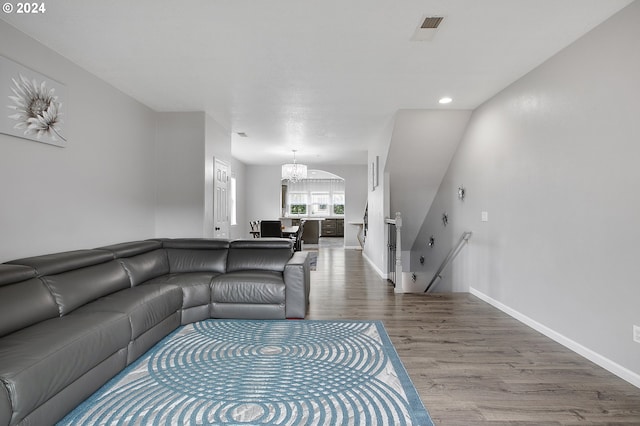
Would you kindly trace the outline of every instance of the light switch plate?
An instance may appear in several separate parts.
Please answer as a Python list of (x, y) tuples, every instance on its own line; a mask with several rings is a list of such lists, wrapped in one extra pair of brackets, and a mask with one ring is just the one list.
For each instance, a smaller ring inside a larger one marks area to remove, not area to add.
[(638, 343), (640, 343), (640, 326), (636, 325), (633, 325), (633, 340)]
[(488, 212), (486, 211), (482, 211), (481, 214), (481, 221), (484, 222), (488, 222)]

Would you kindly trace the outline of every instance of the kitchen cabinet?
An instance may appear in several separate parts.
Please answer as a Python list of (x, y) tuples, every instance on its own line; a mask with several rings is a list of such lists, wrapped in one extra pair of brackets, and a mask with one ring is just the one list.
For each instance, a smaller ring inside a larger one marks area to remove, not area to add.
[(323, 237), (344, 237), (344, 219), (331, 218), (327, 218), (321, 222), (321, 231), (320, 235)]

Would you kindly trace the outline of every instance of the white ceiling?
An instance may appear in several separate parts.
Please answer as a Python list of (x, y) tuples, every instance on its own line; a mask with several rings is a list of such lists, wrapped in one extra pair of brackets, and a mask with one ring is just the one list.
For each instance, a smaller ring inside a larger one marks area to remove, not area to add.
[[(47, 12), (37, 15), (0, 14), (6, 21), (156, 111), (205, 111), (233, 133), (232, 150), (235, 157), (249, 164), (278, 164), (289, 159), (296, 148), (298, 161), (316, 164), (366, 164), (367, 149), (398, 109), (473, 109), (632, 1), (628, 0), (187, 0), (112, 0), (106, 1), (60, 0), (46, 2)], [(425, 16), (445, 16), (432, 41), (410, 41)], [(436, 102), (445, 94), (455, 100), (445, 108)], [(248, 138), (237, 137), (236, 132), (246, 132)]]

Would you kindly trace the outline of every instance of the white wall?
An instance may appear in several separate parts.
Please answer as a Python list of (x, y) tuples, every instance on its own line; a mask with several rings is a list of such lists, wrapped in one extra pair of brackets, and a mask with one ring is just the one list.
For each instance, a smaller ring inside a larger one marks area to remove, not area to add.
[[(158, 126), (155, 151), (157, 180), (156, 199), (156, 236), (161, 237), (203, 237), (210, 238), (214, 236), (213, 223), (214, 157), (226, 162), (232, 167), (232, 172), (242, 180), (243, 167), (239, 172), (234, 172), (234, 164), (237, 168), (241, 163), (234, 160), (231, 155), (231, 133), (211, 117), (202, 112), (167, 112), (158, 114)], [(232, 228), (229, 233), (232, 239), (237, 231)], [(243, 204), (242, 197), (239, 201)]]
[(65, 124), (68, 143), (66, 149), (0, 134), (0, 262), (23, 257), (60, 251), (92, 247), (130, 240), (154, 237), (154, 166), (152, 158), (155, 133), (155, 113), (7, 24), (0, 19), (0, 54), (66, 85), (67, 93)]
[(390, 119), (376, 140), (372, 141), (371, 147), (368, 153), (368, 162), (369, 166), (378, 157), (379, 174), (378, 187), (372, 190), (370, 179), (370, 169), (368, 169), (368, 230), (363, 255), (381, 276), (387, 278), (387, 232), (385, 218), (390, 218), (389, 181), (389, 174), (382, 172), (386, 169), (386, 165), (393, 129), (394, 119)]
[(362, 222), (367, 201), (367, 165), (316, 165), (310, 164), (308, 168), (327, 171), (339, 176), (345, 180), (345, 205), (344, 228), (344, 246), (348, 248), (360, 248), (357, 236), (359, 228), (354, 225), (350, 225), (349, 222)]
[[(640, 237), (640, 194), (637, 190), (640, 174), (638, 163), (640, 156), (640, 55), (637, 43), (640, 38), (640, 1), (634, 3), (509, 87), (474, 112), (466, 135), (457, 152), (437, 195), (420, 237), (424, 246), (430, 233), (435, 233), (437, 243), (450, 247), (464, 230), (474, 231), (473, 237), (442, 283), (444, 289), (463, 290), (469, 289), (630, 381), (640, 387), (640, 344), (632, 342), (632, 324), (640, 325), (639, 245)], [(467, 187), (467, 198), (461, 203), (456, 197), (456, 189), (461, 183)], [(445, 209), (449, 214), (450, 224), (444, 232), (439, 217)], [(480, 222), (481, 211), (488, 211), (489, 222)], [(427, 262), (426, 270), (435, 266), (442, 258)]]
[(345, 170), (335, 170), (342, 175), (345, 179), (346, 202), (345, 207), (344, 242), (345, 248), (361, 248), (358, 238), (358, 234), (364, 231), (359, 225), (350, 224), (350, 222), (361, 223), (363, 222), (364, 215), (368, 200), (368, 180), (367, 165), (361, 166), (350, 166)]
[[(392, 215), (399, 211), (402, 215), (402, 249), (407, 252), (412, 248), (417, 234), (425, 218), (458, 145), (464, 134), (471, 114), (471, 110), (401, 110), (396, 113), (392, 138), (385, 170), (390, 175), (390, 211)], [(403, 262), (406, 257), (408, 265), (408, 257), (403, 256)]]
[(249, 229), (249, 225), (248, 221), (265, 220), (278, 220), (281, 216), (281, 168), (278, 166), (268, 166), (246, 165), (246, 185), (245, 189), (246, 209), (246, 215), (247, 221), (246, 225), (247, 233)]
[(249, 228), (247, 214), (247, 199), (246, 195), (247, 191), (247, 182), (246, 172), (247, 166), (243, 163), (233, 158), (231, 164), (232, 176), (236, 178), (237, 192), (236, 207), (237, 225), (231, 227), (231, 239), (250, 238)]
[[(233, 159), (231, 153), (231, 132), (226, 129), (211, 116), (205, 114), (204, 153), (204, 166), (203, 173), (205, 185), (204, 186), (204, 219), (203, 236), (209, 238), (214, 238), (214, 224), (213, 220), (214, 204), (214, 163), (216, 158), (229, 164), (232, 169), (232, 175), (234, 174), (233, 165)], [(233, 226), (230, 230), (230, 237), (232, 237), (234, 231)]]

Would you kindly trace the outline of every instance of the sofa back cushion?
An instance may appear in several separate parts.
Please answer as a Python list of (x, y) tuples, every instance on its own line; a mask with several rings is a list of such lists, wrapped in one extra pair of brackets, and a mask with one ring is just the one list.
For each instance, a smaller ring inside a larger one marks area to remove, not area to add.
[(266, 270), (279, 272), (283, 272), (286, 264), (292, 256), (293, 252), (293, 241), (286, 239), (267, 239), (238, 240), (230, 242), (230, 246), (227, 263), (227, 272), (232, 272), (244, 270)]
[(65, 315), (78, 307), (98, 298), (131, 286), (128, 277), (121, 265), (114, 261), (114, 253), (104, 250), (78, 250), (15, 260), (6, 263), (16, 265), (25, 265), (33, 268), (52, 294), (58, 307), (59, 315)]
[(228, 240), (204, 239), (197, 239), (181, 239), (163, 240), (163, 246), (167, 253), (169, 264), (170, 273), (200, 272), (225, 273), (226, 269), (229, 244)]
[(6, 264), (16, 264), (29, 266), (36, 270), (38, 276), (48, 275), (52, 275), (89, 266), (107, 262), (114, 259), (114, 255), (110, 252), (101, 250), (78, 250), (44, 255), (10, 261)]
[(109, 262), (53, 275), (45, 276), (41, 278), (49, 288), (54, 297), (59, 308), (59, 315), (65, 315), (85, 304), (99, 298), (131, 286), (129, 278), (124, 268), (117, 261), (113, 260)]
[(165, 249), (156, 249), (156, 250), (130, 257), (118, 259), (127, 273), (129, 277), (132, 286), (136, 286), (144, 282), (169, 273), (169, 263)]
[(0, 287), (5, 285), (12, 284), (27, 280), (36, 277), (37, 275), (36, 271), (32, 268), (27, 266), (21, 265), (4, 264), (0, 264)]
[(162, 242), (158, 240), (146, 240), (144, 241), (136, 241), (120, 243), (101, 247), (95, 250), (104, 250), (112, 252), (115, 258), (123, 258), (130, 257), (162, 248)]
[(0, 337), (42, 321), (59, 316), (58, 308), (51, 293), (40, 279), (35, 278), (36, 272), (31, 267), (16, 265), (0, 265)]

